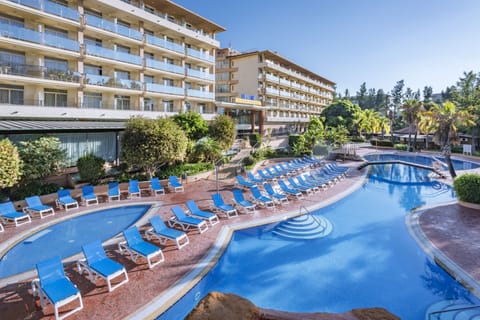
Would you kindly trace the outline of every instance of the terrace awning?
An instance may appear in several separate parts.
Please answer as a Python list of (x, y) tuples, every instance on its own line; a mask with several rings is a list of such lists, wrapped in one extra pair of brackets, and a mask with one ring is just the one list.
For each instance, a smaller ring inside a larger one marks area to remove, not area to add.
[(0, 120), (0, 134), (31, 133), (38, 132), (36, 133), (49, 132), (74, 132), (97, 131), (120, 131), (125, 129), (125, 122), (121, 121), (43, 121), (21, 120)]

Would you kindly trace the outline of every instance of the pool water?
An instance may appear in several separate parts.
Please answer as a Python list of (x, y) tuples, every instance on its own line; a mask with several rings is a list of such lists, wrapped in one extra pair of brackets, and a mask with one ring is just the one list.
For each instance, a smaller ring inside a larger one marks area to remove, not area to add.
[(34, 269), (36, 264), (41, 261), (60, 255), (62, 259), (80, 253), (84, 244), (97, 240), (103, 242), (115, 236), (125, 229), (132, 225), (145, 214), (150, 207), (149, 205), (132, 205), (102, 210), (72, 218), (48, 227), (23, 240), (6, 253), (0, 260), (0, 278), (11, 276)]
[(405, 224), (405, 217), (414, 208), (453, 200), (456, 196), (451, 188), (428, 178), (430, 171), (400, 164), (371, 165), (370, 177), (364, 186), (349, 196), (314, 213), (329, 219), (333, 226), (333, 231), (328, 237), (311, 240), (286, 240), (272, 234), (273, 224), (235, 232), (231, 242), (218, 263), (185, 297), (159, 317), (159, 319), (183, 319), (205, 294), (211, 291), (232, 293), (245, 297), (260, 307), (296, 312), (345, 312), (354, 308), (383, 307), (403, 319), (424, 319), (427, 308), (437, 302), (448, 299), (456, 299), (471, 303), (480, 302), (442, 269), (429, 259), (409, 234)]
[[(433, 163), (439, 161), (444, 165), (444, 169), (447, 170), (445, 162), (445, 158), (442, 156), (430, 156), (418, 154), (405, 155), (391, 154), (372, 154), (364, 156), (364, 158), (369, 161), (401, 160), (428, 166), (433, 166)], [(472, 169), (479, 168), (480, 166), (479, 164), (472, 162), (453, 158), (452, 159), (452, 163), (456, 171), (457, 170), (467, 170)]]

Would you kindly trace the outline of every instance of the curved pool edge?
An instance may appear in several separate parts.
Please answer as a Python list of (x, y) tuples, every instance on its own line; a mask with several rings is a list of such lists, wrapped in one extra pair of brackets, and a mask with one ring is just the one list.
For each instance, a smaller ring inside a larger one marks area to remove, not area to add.
[(407, 214), (405, 218), (405, 223), (410, 234), (418, 244), (428, 257), (449, 274), (458, 282), (461, 284), (474, 295), (478, 298), (480, 298), (480, 284), (467, 272), (440, 250), (426, 235), (421, 228), (419, 220), (421, 215), (429, 209), (432, 208), (436, 208), (457, 203), (457, 201), (442, 203), (437, 205), (422, 207), (410, 214)]
[[(146, 223), (148, 218), (158, 209), (160, 205), (158, 201), (144, 201), (146, 202), (124, 203), (117, 203), (106, 206), (102, 206), (101, 208), (93, 206), (87, 210), (71, 213), (68, 215), (59, 216), (55, 215), (55, 218), (45, 222), (30, 229), (22, 231), (22, 232), (8, 239), (0, 244), (0, 259), (12, 248), (19, 243), (38, 232), (56, 224), (60, 223), (64, 221), (99, 211), (111, 209), (128, 206), (149, 205), (150, 207), (144, 215), (139, 220), (135, 222), (135, 225), (142, 225)], [(0, 278), (0, 288), (8, 285), (35, 278), (37, 276), (36, 271), (34, 269), (8, 277)], [(78, 253), (78, 254), (62, 259), (62, 263), (66, 263), (73, 262), (81, 258), (82, 253)], [(121, 241), (118, 235), (102, 243), (105, 245), (109, 245)]]
[[(178, 280), (174, 285), (154, 298), (150, 303), (139, 309), (133, 312), (123, 319), (155, 319), (166, 311), (175, 304), (178, 300), (192, 289), (216, 264), (229, 244), (234, 232), (240, 230), (278, 222), (284, 220), (295, 217), (301, 214), (301, 205), (297, 210), (279, 214), (275, 216), (223, 226), (212, 247), (187, 275)], [(359, 189), (366, 183), (367, 171), (365, 170), (361, 176), (351, 186), (335, 195), (317, 204), (306, 207), (307, 211), (312, 211), (317, 210), (332, 204), (344, 198)], [(355, 166), (350, 169), (356, 170)]]

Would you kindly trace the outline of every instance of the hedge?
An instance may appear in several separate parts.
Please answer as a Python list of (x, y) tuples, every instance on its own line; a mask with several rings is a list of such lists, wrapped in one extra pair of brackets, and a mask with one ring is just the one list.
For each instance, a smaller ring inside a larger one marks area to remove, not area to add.
[(480, 174), (476, 174), (470, 173), (472, 174), (464, 174), (455, 178), (453, 185), (457, 195), (460, 200), (466, 202), (480, 204)]

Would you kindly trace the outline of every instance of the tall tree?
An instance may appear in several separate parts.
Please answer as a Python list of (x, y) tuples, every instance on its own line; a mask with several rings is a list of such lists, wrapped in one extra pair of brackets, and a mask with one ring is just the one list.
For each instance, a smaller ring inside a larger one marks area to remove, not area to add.
[(200, 114), (192, 111), (190, 111), (183, 113), (179, 113), (173, 116), (173, 120), (183, 129), (189, 139), (193, 141), (196, 141), (206, 136), (208, 132), (208, 125), (207, 123)]
[(234, 121), (229, 116), (225, 115), (218, 115), (210, 125), (209, 130), (209, 135), (213, 140), (217, 141), (223, 150), (228, 150), (233, 144), (235, 140), (236, 133)]
[(353, 114), (358, 110), (360, 110), (359, 106), (354, 104), (350, 101), (346, 99), (341, 100), (336, 100), (321, 112), (321, 118), (325, 119), (324, 122), (325, 126), (331, 127), (335, 127), (341, 125), (345, 126), (349, 130), (352, 135), (356, 132), (355, 127), (353, 123)]
[(17, 149), (10, 141), (9, 139), (2, 139), (0, 142), (0, 189), (8, 188), (13, 186), (20, 180), (21, 176), (21, 167), (22, 163)]
[(423, 90), (423, 101), (428, 103), (432, 101), (433, 90), (431, 86), (425, 86)]
[[(418, 100), (414, 99), (407, 99), (401, 107), (403, 117), (408, 125), (408, 150), (411, 151), (416, 147), (417, 125), (420, 118), (421, 104)], [(412, 148), (412, 134), (415, 130), (415, 142)]]
[(366, 84), (367, 83), (363, 82), (358, 92), (357, 93), (357, 102), (361, 109), (365, 109), (366, 107), (367, 95), (367, 91)]
[[(396, 84), (393, 89), (392, 88), (391, 95), (392, 99), (391, 100), (393, 109), (391, 111), (391, 115), (389, 115), (392, 125), (395, 125), (397, 116), (397, 111), (398, 107), (402, 104), (404, 99), (404, 95), (403, 91), (405, 84), (404, 85), (404, 80), (399, 80)], [(392, 129), (392, 135), (393, 133), (393, 127)], [(393, 140), (393, 135), (392, 138)]]

